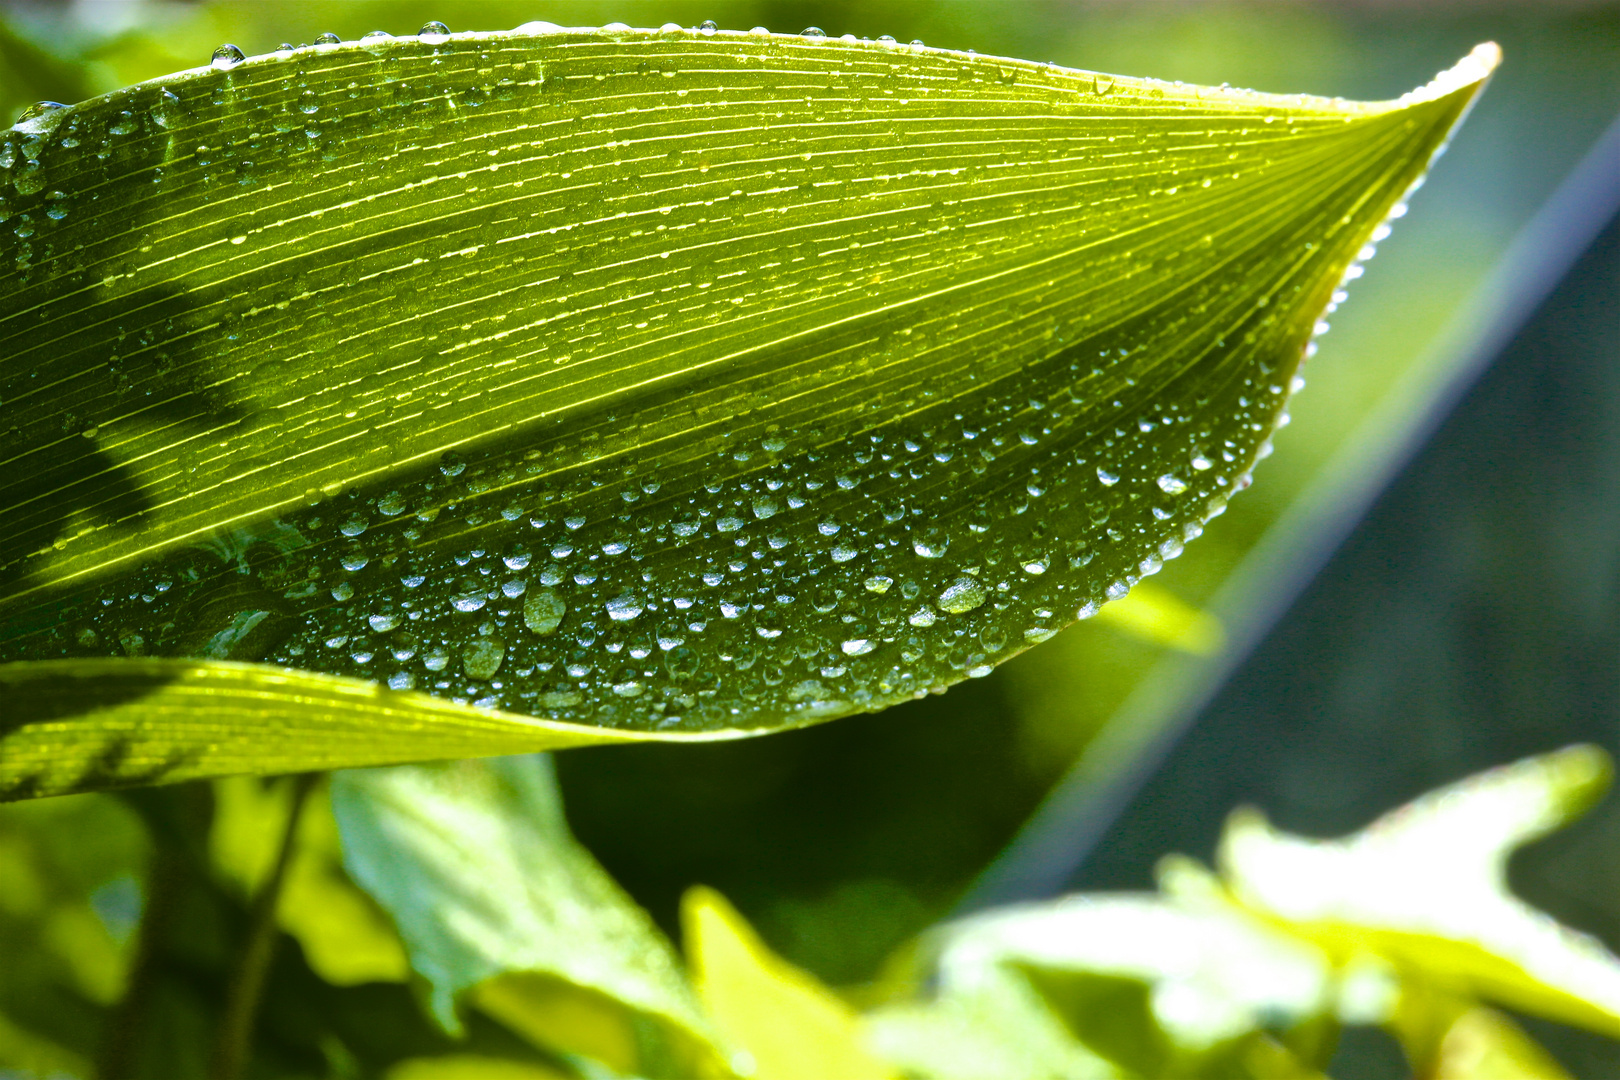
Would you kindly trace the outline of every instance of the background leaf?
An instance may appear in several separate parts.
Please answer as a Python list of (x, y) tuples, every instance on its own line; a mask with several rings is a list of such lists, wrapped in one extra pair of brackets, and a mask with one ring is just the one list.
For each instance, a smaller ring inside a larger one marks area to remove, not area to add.
[(277, 660), (553, 717), (622, 727), (704, 729), (801, 723), (880, 706), (976, 673), (1155, 572), (1247, 478), (1321, 308), (1373, 229), (1417, 177), (1495, 60), (1487, 49), (1427, 90), (1381, 107), (1171, 86), (931, 50), (764, 35), (582, 31), (367, 40), (205, 68), (28, 120), (11, 134), (10, 278), (0, 399), (13, 403), (11, 521), (0, 604), (10, 657), (152, 652)]
[[(345, 864), (353, 877), (393, 916), (416, 971), (427, 981), (431, 1013), (448, 1029), (459, 1030), (458, 999), (477, 986), (476, 1002), (523, 1035), (548, 1039), (552, 1051), (601, 1054), (609, 1064), (647, 1077), (725, 1075), (727, 1071), (710, 1044), (707, 1025), (669, 947), (643, 911), (631, 902), (568, 833), (547, 758), (525, 757), (340, 773), (333, 780), (332, 805), (342, 830)], [(589, 1013), (599, 1022), (574, 1024)]]
[(684, 939), (697, 990), (719, 1027), (747, 1056), (747, 1066), (738, 1071), (761, 1080), (818, 1080), (832, 1076), (846, 1080), (894, 1080), (895, 1075), (862, 1045), (862, 1030), (853, 1011), (815, 978), (775, 956), (736, 910), (715, 891), (695, 886), (683, 900)]

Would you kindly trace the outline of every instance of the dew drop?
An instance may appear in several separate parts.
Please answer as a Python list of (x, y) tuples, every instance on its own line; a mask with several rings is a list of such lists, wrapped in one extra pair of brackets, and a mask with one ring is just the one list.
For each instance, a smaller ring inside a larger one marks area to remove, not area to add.
[(630, 621), (638, 617), (644, 610), (644, 604), (640, 599), (632, 594), (626, 593), (607, 602), (606, 609), (611, 619), (615, 621)]
[(499, 670), (505, 654), (505, 644), (498, 639), (490, 638), (478, 638), (467, 644), (462, 651), (463, 670), (469, 678), (482, 681), (490, 679)]
[(318, 45), (341, 44), (342, 40), (337, 34), (329, 32), (324, 32), (315, 37), (314, 44)]
[(388, 678), (387, 683), (391, 690), (401, 691), (414, 689), (416, 682), (414, 674), (407, 672), (401, 671), (393, 674)]
[(509, 598), (515, 598), (524, 594), (526, 590), (526, 582), (520, 579), (514, 579), (506, 582), (501, 586), (502, 593)]
[(211, 66), (221, 70), (228, 69), (245, 60), (245, 55), (241, 49), (233, 44), (227, 43), (221, 45), (214, 50), (211, 57)]
[(703, 20), (696, 28), (699, 33), (706, 35), (711, 35), (717, 31), (718, 27), (715, 21), (711, 20)]
[(27, 106), (19, 113), (16, 123), (20, 125), (66, 107), (63, 103), (47, 100), (42, 100)]
[(343, 536), (352, 537), (359, 536), (365, 532), (369, 523), (365, 516), (356, 511), (347, 516), (338, 527)]
[(554, 633), (563, 619), (567, 609), (565, 602), (551, 589), (542, 589), (530, 594), (524, 604), (523, 617), (525, 625), (536, 634), (547, 635)]
[(941, 558), (949, 547), (949, 539), (941, 528), (935, 527), (928, 527), (915, 537), (913, 547), (915, 554), (924, 558)]
[(779, 510), (779, 504), (771, 497), (763, 495), (755, 498), (752, 507), (754, 515), (757, 519), (763, 520), (774, 516)]
[(451, 606), (456, 610), (462, 612), (472, 612), (482, 609), (485, 605), (487, 599), (484, 588), (480, 583), (470, 579), (463, 583), (462, 588), (451, 597)]
[(451, 32), (445, 23), (438, 21), (430, 21), (423, 24), (418, 33), (419, 37), (436, 41), (446, 36)]
[(1156, 482), (1158, 487), (1167, 494), (1176, 495), (1185, 492), (1188, 486), (1185, 481), (1171, 474), (1166, 474), (1158, 477)]
[(915, 627), (927, 627), (933, 625), (937, 617), (932, 608), (924, 605), (912, 613), (908, 618), (908, 623)]
[(340, 562), (344, 569), (353, 572), (363, 569), (369, 562), (369, 553), (364, 549), (356, 545), (350, 545), (340, 557)]
[(962, 614), (975, 609), (982, 605), (987, 598), (987, 591), (979, 581), (971, 577), (963, 576), (956, 579), (941, 592), (936, 605), (950, 614)]
[(876, 647), (874, 642), (866, 638), (855, 638), (842, 641), (840, 648), (844, 654), (850, 656), (864, 655), (873, 651)]
[(881, 575), (867, 577), (863, 583), (868, 591), (881, 595), (886, 593), (893, 586), (893, 578)]
[(1097, 470), (1097, 475), (1099, 480), (1104, 486), (1111, 487), (1118, 483), (1119, 479), (1118, 475), (1108, 471), (1100, 466)]
[(820, 28), (815, 26), (808, 26), (801, 32), (801, 36), (808, 38), (826, 38), (826, 32)]
[(840, 563), (852, 560), (859, 554), (858, 549), (847, 543), (841, 542), (834, 546), (831, 552), (831, 557), (834, 562)]
[(373, 631), (381, 633), (395, 629), (398, 624), (398, 617), (390, 613), (371, 614), (367, 620)]
[(429, 670), (437, 672), (445, 669), (449, 662), (449, 653), (442, 645), (435, 645), (426, 650), (423, 656), (423, 666)]

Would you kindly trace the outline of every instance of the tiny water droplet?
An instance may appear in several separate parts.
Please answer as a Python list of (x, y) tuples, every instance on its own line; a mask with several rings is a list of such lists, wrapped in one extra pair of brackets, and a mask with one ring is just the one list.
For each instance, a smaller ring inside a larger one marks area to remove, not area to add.
[(340, 557), (340, 562), (344, 569), (352, 572), (356, 572), (364, 568), (369, 562), (369, 553), (357, 545), (350, 545)]
[(1171, 474), (1166, 474), (1158, 477), (1156, 482), (1158, 487), (1167, 494), (1176, 495), (1185, 492), (1188, 486), (1185, 481)]
[(864, 585), (868, 591), (881, 595), (886, 593), (893, 584), (893, 579), (889, 577), (880, 575), (874, 575), (864, 580)]
[(340, 526), (340, 531), (344, 536), (353, 537), (363, 534), (366, 530), (369, 523), (365, 517), (358, 512), (353, 512), (344, 519)]
[(371, 614), (367, 620), (373, 631), (381, 633), (393, 630), (398, 624), (398, 617), (392, 613)]
[(717, 31), (718, 27), (715, 21), (711, 20), (704, 20), (695, 28), (702, 34), (707, 35), (711, 35)]
[(845, 655), (854, 656), (862, 655), (872, 652), (877, 645), (869, 639), (861, 638), (842, 640), (841, 649)]
[(1100, 466), (1097, 470), (1097, 475), (1100, 482), (1105, 486), (1111, 487), (1118, 483), (1119, 479), (1118, 475), (1108, 471)]
[(915, 627), (927, 627), (933, 625), (936, 620), (936, 615), (932, 608), (925, 605), (914, 612), (908, 617), (908, 623)]

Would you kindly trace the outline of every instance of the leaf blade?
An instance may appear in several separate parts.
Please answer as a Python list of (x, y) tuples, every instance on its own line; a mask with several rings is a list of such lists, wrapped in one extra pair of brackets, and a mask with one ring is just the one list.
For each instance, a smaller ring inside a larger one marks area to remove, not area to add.
[(602, 30), (351, 43), (181, 74), (31, 121), (9, 135), (13, 274), (0, 323), (0, 396), (23, 422), (0, 440), (0, 505), (17, 524), (0, 555), (0, 659), (155, 653), (276, 662), (389, 683), (562, 721), (645, 730), (775, 729), (868, 710), (980, 673), (1154, 573), (1246, 482), (1321, 308), (1375, 226), (1417, 178), (1496, 61), (1488, 50), (1403, 102), (1368, 105), (1184, 88), (960, 54), (791, 38)]

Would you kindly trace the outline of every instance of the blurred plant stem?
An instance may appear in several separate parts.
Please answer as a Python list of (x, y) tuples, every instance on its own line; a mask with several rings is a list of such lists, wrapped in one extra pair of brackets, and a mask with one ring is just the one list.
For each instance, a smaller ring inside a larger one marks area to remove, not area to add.
[(212, 791), (205, 783), (122, 792), (121, 797), (141, 816), (152, 838), (153, 852), (134, 952), (124, 994), (108, 1019), (101, 1040), (95, 1074), (104, 1080), (114, 1080), (137, 1075), (142, 1054), (142, 1036), (150, 1026), (150, 1010), (167, 958), (171, 924), (197, 866), (205, 865), (206, 853), (199, 845), (212, 816)]
[(277, 937), (276, 908), (293, 852), (302, 809), (321, 774), (307, 773), (295, 776), (293, 794), (284, 830), (271, 872), (253, 898), (247, 934), (231, 976), (209, 1071), (212, 1080), (238, 1080), (250, 1054), (254, 1027)]

